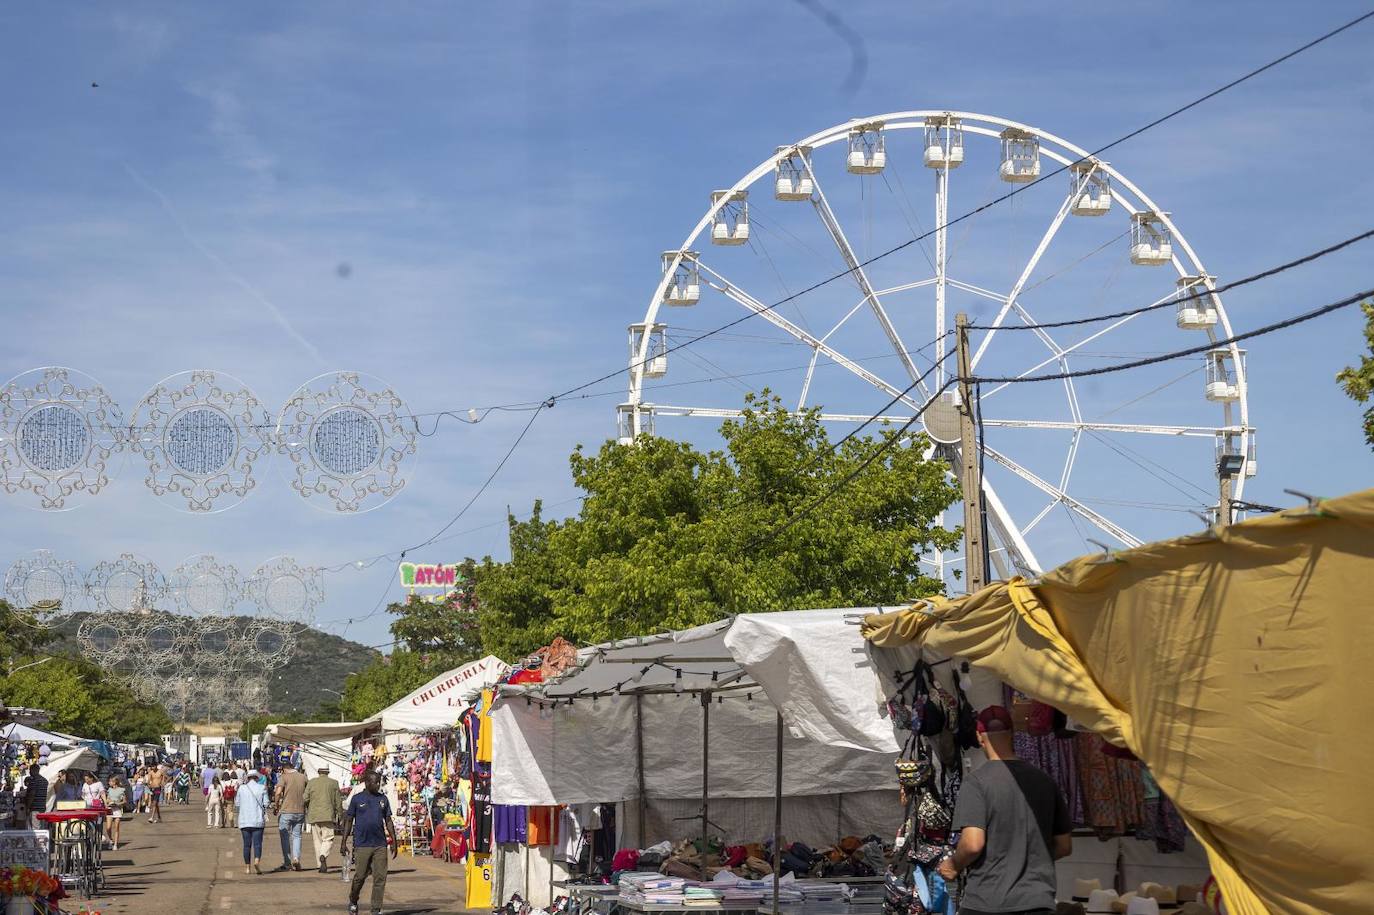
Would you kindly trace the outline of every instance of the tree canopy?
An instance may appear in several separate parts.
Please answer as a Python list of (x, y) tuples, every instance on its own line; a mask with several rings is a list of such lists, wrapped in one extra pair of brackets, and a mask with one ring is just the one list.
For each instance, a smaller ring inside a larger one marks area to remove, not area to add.
[[(573, 482), (586, 494), (579, 515), (564, 521), (544, 521), (537, 500), (530, 520), (511, 523), (512, 560), (504, 563), (487, 558), (476, 571), (477, 614), (482, 644), (491, 652), (512, 659), (561, 635), (581, 644), (709, 622), (739, 612), (889, 604), (939, 592), (942, 582), (923, 573), (918, 556), (955, 547), (961, 535), (936, 524), (938, 515), (960, 496), (944, 462), (923, 458), (928, 442), (920, 435), (900, 441), (866, 467), (862, 466), (895, 431), (851, 438), (834, 449), (817, 410), (790, 412), (766, 392), (747, 397), (744, 414), (721, 425), (725, 449), (704, 452), (683, 441), (645, 436), (628, 448), (609, 441), (593, 455), (579, 447), (570, 458)], [(816, 506), (821, 497), (843, 483), (843, 491)]]
[(174, 724), (160, 705), (138, 701), (127, 686), (110, 677), (96, 665), (74, 656), (54, 652), (60, 634), (40, 624), (32, 611), (14, 608), (6, 601), (0, 600), (0, 677), (0, 698), (5, 704), (43, 709), (52, 713), (49, 728), (83, 737), (128, 742), (157, 742), (161, 734), (171, 731)]
[[(1337, 376), (1337, 380), (1342, 386), (1346, 394), (1358, 403), (1368, 403), (1374, 396), (1374, 303), (1366, 302), (1360, 305), (1366, 317), (1364, 336), (1370, 355), (1362, 355), (1358, 365), (1346, 367)], [(1363, 413), (1365, 439), (1374, 450), (1374, 404)]]

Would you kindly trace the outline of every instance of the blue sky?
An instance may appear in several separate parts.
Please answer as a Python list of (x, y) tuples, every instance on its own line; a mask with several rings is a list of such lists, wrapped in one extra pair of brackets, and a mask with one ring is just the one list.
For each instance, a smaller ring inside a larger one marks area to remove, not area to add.
[[(0, 154), (0, 376), (58, 363), (95, 375), (127, 410), (157, 381), (178, 371), (209, 367), (239, 377), (274, 409), (308, 378), (340, 368), (383, 377), (419, 412), (537, 399), (625, 364), (625, 325), (641, 319), (659, 276), (658, 253), (681, 244), (715, 188), (728, 186), (778, 146), (851, 118), (906, 109), (953, 108), (1010, 117), (1092, 149), (1360, 12), (1362, 4), (1159, 3), (1151, 7), (1066, 3), (1029, 12), (965, 3), (830, 3), (861, 38), (867, 65), (858, 88), (845, 92), (851, 48), (799, 3), (515, 3), (125, 5), (5, 9), (0, 95), (7, 123)], [(1367, 24), (1111, 152), (1108, 159), (1172, 214), (1211, 272), (1225, 282), (1368, 228), (1374, 197), (1367, 156), (1374, 138), (1374, 33)], [(412, 486), (386, 508), (355, 517), (331, 517), (304, 504), (268, 466), (257, 494), (233, 510), (204, 518), (168, 510), (143, 489), (141, 468), (130, 464), (108, 492), (77, 511), (43, 515), (13, 497), (0, 501), (0, 555), (47, 548), (86, 567), (128, 551), (170, 570), (190, 554), (209, 552), (246, 570), (279, 553), (324, 566), (399, 548), (429, 537), (473, 494), (528, 417), (499, 411), (475, 427), (447, 421), (422, 446)], [(1359, 320), (1352, 310), (1250, 344), (1251, 408), (1263, 467), (1246, 496), (1285, 505), (1284, 487), (1334, 494), (1369, 485), (1371, 454), (1359, 437), (1359, 410), (1334, 386), (1333, 373), (1359, 354)], [(610, 436), (622, 381), (542, 415), (501, 476), (427, 561), (505, 552), (503, 514), (542, 497), (556, 515), (576, 508), (565, 456)], [(1225, 298), (1235, 328), (1245, 330), (1370, 286), (1368, 245)], [(1060, 184), (976, 220), (958, 267), (970, 282), (1006, 289), (1005, 245), (1023, 249)], [(691, 357), (674, 358), (667, 382), (775, 369), (784, 392), (798, 359), (756, 320)], [(1103, 260), (1089, 259), (1058, 287), (1046, 286), (1037, 316), (1062, 317), (1143, 304)], [(774, 253), (752, 249), (727, 269), (776, 280), (763, 297), (811, 284), (839, 268), (779, 243), (789, 231), (770, 214), (760, 225)], [(1084, 451), (1071, 489), (1110, 506), (1160, 482), (1106, 447)], [(329, 575), (322, 623), (331, 631), (372, 608), (396, 570), (384, 564)], [(868, 254), (911, 237), (893, 207), (866, 217), (859, 184), (842, 191), (858, 247)], [(1194, 374), (1136, 409), (1139, 422), (1199, 422), (1202, 381)], [(1137, 456), (1205, 487), (1210, 451), (1151, 441)], [(1082, 535), (1056, 511), (1032, 544), (1051, 563), (1082, 552)], [(1198, 365), (1197, 361), (1089, 390), (1104, 410)], [(1137, 522), (1148, 537), (1196, 529), (1184, 491)], [(990, 429), (989, 443), (1050, 469), (1063, 453), (1057, 443)], [(1104, 345), (1099, 360), (1196, 343), (1160, 329)], [(953, 197), (952, 215), (1006, 189), (971, 161)], [(668, 319), (679, 337), (739, 315), (719, 301)], [(719, 382), (686, 388), (700, 405), (738, 406), (740, 391)], [(711, 423), (662, 420), (659, 431), (711, 444)], [(1045, 258), (1066, 272), (1095, 246), (1086, 235)], [(385, 614), (347, 627), (347, 636), (376, 644), (388, 639)], [(853, 356), (873, 356), (886, 343), (872, 328), (845, 338)], [(920, 218), (930, 222), (928, 175), (907, 169)], [(1007, 368), (1036, 362), (1028, 342), (1006, 351)], [(1032, 416), (1034, 398), (1006, 408), (1005, 417)], [(1008, 493), (1014, 512), (1034, 513), (1034, 500)]]

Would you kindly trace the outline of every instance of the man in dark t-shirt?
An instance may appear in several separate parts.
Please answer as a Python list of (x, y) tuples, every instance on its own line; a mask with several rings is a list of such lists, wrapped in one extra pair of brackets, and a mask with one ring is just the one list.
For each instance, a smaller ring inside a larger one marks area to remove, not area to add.
[(978, 714), (977, 727), (979, 743), (989, 760), (965, 779), (957, 799), (952, 827), (962, 831), (956, 852), (940, 864), (940, 872), (948, 881), (965, 871), (967, 878), (959, 915), (1050, 915), (1056, 904), (1056, 879), (1054, 861), (1072, 852), (1071, 823), (1065, 799), (1049, 775), (1016, 756), (1012, 741), (1012, 718), (1003, 706), (990, 706)]
[(350, 837), (354, 840), (355, 849), (354, 872), (350, 888), (349, 915), (357, 915), (359, 898), (365, 881), (370, 873), (372, 877), (371, 904), (372, 915), (381, 913), (388, 870), (388, 839), (391, 858), (397, 855), (397, 839), (390, 806), (387, 798), (380, 792), (380, 775), (374, 770), (368, 770), (364, 777), (365, 790), (354, 794), (346, 807), (340, 853), (347, 859)]

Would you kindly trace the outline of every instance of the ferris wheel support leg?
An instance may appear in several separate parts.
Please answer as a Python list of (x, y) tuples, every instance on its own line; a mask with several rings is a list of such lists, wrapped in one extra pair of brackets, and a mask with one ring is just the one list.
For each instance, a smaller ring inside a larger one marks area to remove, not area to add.
[(982, 487), (991, 536), (1001, 542), (1006, 558), (1010, 559), (1010, 569), (997, 550), (992, 550), (992, 559), (999, 577), (1004, 579), (1018, 572), (1040, 573), (1043, 569), (991, 484), (985, 476), (982, 481)]

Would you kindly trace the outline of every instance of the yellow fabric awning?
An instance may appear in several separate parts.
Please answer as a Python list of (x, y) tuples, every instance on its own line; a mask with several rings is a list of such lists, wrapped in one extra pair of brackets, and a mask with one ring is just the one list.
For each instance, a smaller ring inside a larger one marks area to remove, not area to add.
[(1153, 544), (1104, 557), (1079, 557), (1032, 583), (1016, 578), (960, 599), (934, 599), (929, 606), (865, 618), (864, 634), (878, 647), (915, 642), (991, 670), (1015, 688), (1060, 710), (1141, 758), (1205, 848), (1232, 915), (1355, 913), (1374, 911), (1374, 785), (1366, 768), (1374, 758), (1374, 489), (1207, 533)]

